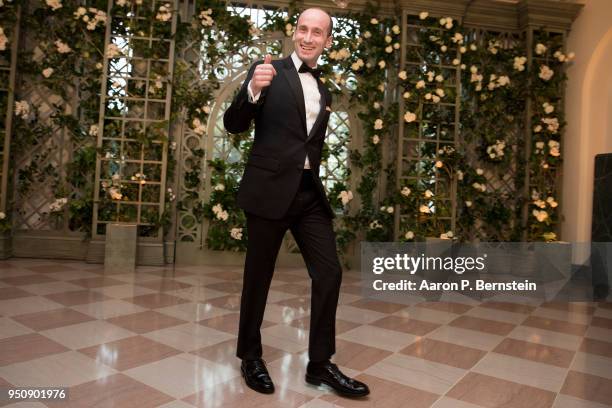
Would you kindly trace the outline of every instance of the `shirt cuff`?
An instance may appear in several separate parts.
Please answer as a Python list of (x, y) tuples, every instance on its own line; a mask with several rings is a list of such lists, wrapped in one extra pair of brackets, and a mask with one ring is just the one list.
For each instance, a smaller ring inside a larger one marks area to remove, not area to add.
[(251, 103), (255, 103), (258, 101), (261, 94), (261, 91), (254, 95), (253, 94), (251, 87), (251, 85), (252, 79), (247, 86), (248, 92), (248, 101)]

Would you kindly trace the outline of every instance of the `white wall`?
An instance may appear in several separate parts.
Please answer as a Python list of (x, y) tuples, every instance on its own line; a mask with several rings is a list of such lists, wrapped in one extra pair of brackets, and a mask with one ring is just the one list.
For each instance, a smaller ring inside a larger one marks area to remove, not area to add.
[[(572, 66), (568, 67), (568, 78), (566, 98), (566, 119), (568, 123), (565, 135), (564, 150), (563, 207), (562, 239), (571, 242), (590, 242), (591, 231), (594, 161), (594, 155), (601, 153), (612, 152), (612, 44), (612, 0), (583, 0), (585, 5), (574, 24), (568, 38), (567, 50), (576, 52), (576, 58)], [(579, 252), (572, 261), (581, 264), (589, 254)]]

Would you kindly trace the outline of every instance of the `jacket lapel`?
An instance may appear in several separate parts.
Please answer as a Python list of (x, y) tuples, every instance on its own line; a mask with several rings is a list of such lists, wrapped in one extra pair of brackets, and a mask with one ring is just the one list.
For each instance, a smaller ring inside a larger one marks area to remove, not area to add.
[(284, 71), (284, 76), (288, 82), (291, 89), (294, 95), (298, 108), (300, 118), (305, 135), (307, 131), (305, 105), (304, 96), (300, 80), (296, 69), (290, 56), (284, 59), (285, 68)]
[(328, 105), (326, 98), (327, 93), (322, 82), (317, 78), (317, 83), (320, 95), (320, 110), (316, 120), (315, 121), (309, 134), (307, 140), (311, 138), (316, 134), (318, 129), (323, 121), (326, 113), (326, 108)]

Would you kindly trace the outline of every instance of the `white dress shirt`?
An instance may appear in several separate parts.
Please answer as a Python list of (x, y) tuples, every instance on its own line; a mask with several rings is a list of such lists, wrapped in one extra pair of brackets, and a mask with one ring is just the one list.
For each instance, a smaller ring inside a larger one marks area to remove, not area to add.
[[(301, 84), (304, 97), (306, 117), (307, 134), (309, 134), (320, 112), (320, 100), (321, 96), (318, 87), (317, 81), (309, 72), (302, 73), (298, 73)], [(256, 103), (260, 96), (261, 92), (254, 96), (253, 94), (250, 81), (248, 86), (249, 102)], [(297, 71), (303, 63), (294, 51), (291, 55), (292, 60)], [(308, 156), (306, 156), (304, 166), (305, 169), (310, 169), (310, 165)]]

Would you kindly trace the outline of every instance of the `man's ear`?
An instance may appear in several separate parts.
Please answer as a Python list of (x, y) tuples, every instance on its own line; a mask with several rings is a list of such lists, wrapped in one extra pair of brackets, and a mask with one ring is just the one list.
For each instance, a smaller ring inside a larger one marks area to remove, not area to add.
[(327, 48), (331, 47), (333, 38), (332, 38), (331, 34), (327, 39), (325, 43), (325, 48)]

